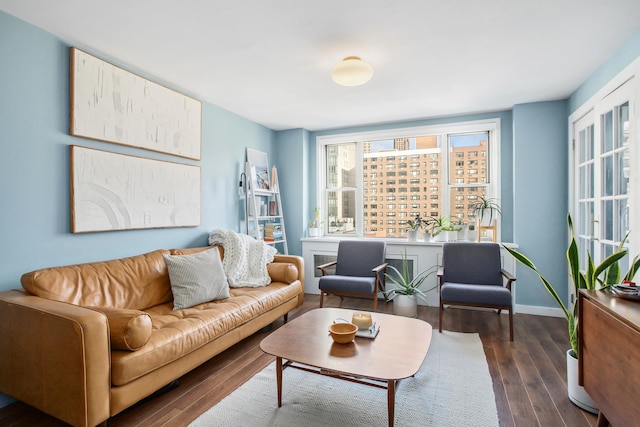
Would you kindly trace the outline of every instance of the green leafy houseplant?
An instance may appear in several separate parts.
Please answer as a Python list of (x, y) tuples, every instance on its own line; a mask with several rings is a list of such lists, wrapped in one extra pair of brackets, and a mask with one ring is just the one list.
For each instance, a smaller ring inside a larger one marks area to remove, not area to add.
[(482, 222), (484, 218), (488, 218), (488, 224), (492, 224), (494, 217), (501, 215), (501, 211), (499, 203), (496, 199), (490, 198), (485, 194), (480, 196), (478, 201), (474, 202), (469, 205), (469, 210), (472, 216), (476, 218)]
[[(569, 214), (568, 223), (571, 239), (566, 253), (572, 285), (577, 295), (579, 289), (593, 290), (598, 289), (607, 289), (611, 286), (621, 281), (619, 261), (626, 256), (628, 251), (623, 246), (629, 234), (624, 238), (615, 252), (608, 256), (598, 265), (594, 264), (591, 254), (587, 251), (587, 264), (583, 273), (580, 264), (579, 251), (575, 236), (572, 219)], [(569, 337), (573, 354), (577, 357), (578, 351), (577, 322), (578, 306), (576, 302), (571, 309), (565, 305), (553, 286), (542, 274), (530, 259), (520, 252), (503, 245), (503, 246), (516, 260), (536, 273), (547, 291), (556, 301), (565, 314), (568, 324)], [(633, 260), (628, 270), (622, 279), (631, 281), (640, 267), (640, 259), (637, 255)]]
[[(399, 295), (405, 295), (409, 296), (414, 295), (420, 298), (426, 303), (428, 303), (426, 293), (420, 289), (426, 279), (437, 270), (437, 266), (433, 266), (426, 270), (421, 272), (411, 279), (409, 272), (409, 265), (405, 252), (402, 256), (401, 271), (390, 265), (388, 267), (392, 273), (385, 273), (385, 277), (397, 287), (384, 292), (385, 300), (390, 301)], [(436, 285), (425, 292), (429, 292), (437, 287)]]
[(462, 228), (452, 223), (450, 217), (446, 216), (440, 216), (442, 217), (433, 218), (432, 227), (432, 234), (434, 237), (438, 235), (442, 232), (451, 231), (460, 231)]
[(313, 209), (313, 217), (309, 222), (309, 228), (317, 228), (321, 225), (322, 221), (320, 221), (320, 209), (316, 207), (316, 208)]
[(415, 218), (413, 219), (409, 219), (407, 222), (407, 226), (412, 230), (416, 230), (416, 231), (423, 227), (424, 220), (421, 218), (419, 214), (416, 214)]

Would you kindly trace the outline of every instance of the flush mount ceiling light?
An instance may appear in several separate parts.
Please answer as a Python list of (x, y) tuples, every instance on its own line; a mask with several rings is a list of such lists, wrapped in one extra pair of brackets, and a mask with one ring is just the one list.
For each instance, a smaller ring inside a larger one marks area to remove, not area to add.
[(373, 74), (373, 69), (370, 64), (366, 63), (359, 56), (348, 56), (333, 67), (331, 74), (333, 81), (342, 86), (358, 86), (367, 83), (371, 78)]

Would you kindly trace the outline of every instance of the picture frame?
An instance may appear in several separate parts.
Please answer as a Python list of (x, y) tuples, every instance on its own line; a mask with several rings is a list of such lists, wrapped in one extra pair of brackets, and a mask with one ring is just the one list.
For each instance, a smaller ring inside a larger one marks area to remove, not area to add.
[(71, 213), (71, 232), (76, 233), (156, 228), (191, 227), (199, 226), (201, 222), (201, 171), (199, 166), (157, 160), (71, 145), (70, 149)]
[(201, 160), (202, 107), (201, 102), (107, 62), (72, 46), (70, 50), (70, 134), (74, 136), (130, 146), (196, 160)]
[(246, 157), (247, 155), (247, 161), (250, 167), (251, 181), (251, 185), (253, 185), (255, 190), (269, 191), (271, 188), (269, 174), (268, 158), (266, 153), (253, 149), (247, 147)]

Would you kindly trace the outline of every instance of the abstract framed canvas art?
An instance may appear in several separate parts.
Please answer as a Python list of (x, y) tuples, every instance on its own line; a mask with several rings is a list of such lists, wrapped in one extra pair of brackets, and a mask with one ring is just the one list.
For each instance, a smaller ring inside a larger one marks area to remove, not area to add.
[(131, 146), (197, 160), (201, 160), (201, 102), (139, 76), (107, 62), (76, 48), (70, 49), (70, 135)]
[(75, 146), (71, 146), (71, 205), (72, 233), (103, 231), (175, 227), (192, 227), (199, 226), (201, 222), (201, 178), (200, 167), (196, 166), (144, 158)]

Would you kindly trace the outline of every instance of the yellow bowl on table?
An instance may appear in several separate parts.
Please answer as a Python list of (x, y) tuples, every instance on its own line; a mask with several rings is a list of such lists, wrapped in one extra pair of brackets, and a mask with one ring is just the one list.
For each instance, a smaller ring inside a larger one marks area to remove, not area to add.
[(348, 343), (354, 340), (358, 327), (351, 323), (334, 323), (329, 327), (330, 334), (334, 341), (334, 342), (342, 344)]

